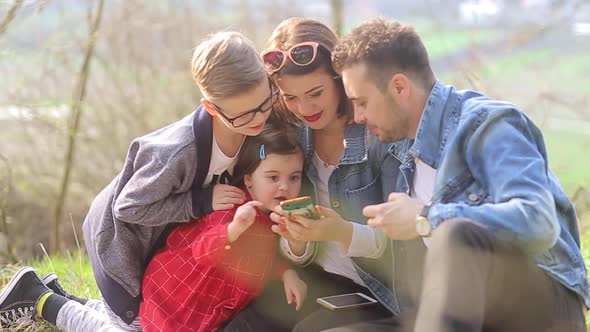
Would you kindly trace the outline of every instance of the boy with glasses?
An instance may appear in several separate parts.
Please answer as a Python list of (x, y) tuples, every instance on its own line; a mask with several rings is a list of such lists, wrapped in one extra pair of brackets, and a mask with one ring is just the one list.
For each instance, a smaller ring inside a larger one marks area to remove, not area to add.
[[(113, 324), (124, 330), (140, 330), (138, 310), (141, 299), (141, 283), (146, 265), (164, 242), (173, 225), (187, 222), (215, 211), (230, 209), (244, 202), (245, 198), (243, 191), (227, 184), (231, 178), (237, 155), (246, 136), (259, 135), (271, 113), (278, 91), (272, 84), (252, 42), (238, 32), (220, 32), (210, 36), (195, 49), (192, 60), (192, 76), (203, 95), (202, 104), (196, 110), (181, 120), (136, 139), (131, 143), (123, 170), (93, 201), (83, 227), (86, 245), (97, 283), (104, 301), (83, 301), (97, 311), (107, 313)], [(0, 297), (0, 314), (2, 326), (7, 326), (23, 318), (31, 318), (35, 312), (55, 326), (59, 311), (65, 304), (67, 295), (56, 287), (55, 292), (63, 296), (55, 296), (41, 283), (31, 279), (28, 283), (18, 278), (31, 278), (31, 271), (25, 271), (15, 277)], [(80, 320), (80, 314), (70, 309), (70, 323)], [(103, 322), (98, 322), (96, 326), (102, 326)]]

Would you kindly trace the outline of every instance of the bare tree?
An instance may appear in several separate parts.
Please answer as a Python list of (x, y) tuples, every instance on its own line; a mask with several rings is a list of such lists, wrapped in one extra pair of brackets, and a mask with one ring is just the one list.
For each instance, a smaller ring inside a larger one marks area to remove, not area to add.
[(342, 36), (343, 30), (343, 4), (342, 0), (331, 0), (332, 16), (332, 22), (333, 28), (335, 32), (338, 36)]
[[(4, 156), (0, 155), (0, 159), (5, 165), (6, 172), (5, 177), (6, 180), (4, 184), (0, 189), (0, 220), (2, 224), (2, 232), (6, 238), (9, 238), (8, 221), (7, 213), (8, 203), (8, 198), (10, 194), (12, 183), (12, 173), (10, 165), (8, 161)], [(6, 252), (1, 254), (7, 257), (10, 263), (14, 263), (17, 261), (14, 255), (14, 249), (11, 241), (6, 241)], [(2, 184), (1, 180), (0, 184)]]
[(68, 146), (65, 157), (64, 174), (62, 180), (61, 187), (55, 210), (55, 217), (50, 249), (54, 252), (58, 249), (60, 224), (68, 190), (70, 176), (73, 164), (77, 135), (83, 108), (81, 107), (85, 97), (87, 83), (90, 72), (90, 65), (103, 11), (104, 4), (104, 0), (97, 0), (97, 8), (92, 16), (92, 5), (89, 10), (90, 26), (85, 53), (82, 65), (74, 91), (72, 110), (72, 122), (67, 133), (68, 135)]
[(24, 0), (16, 0), (12, 5), (8, 11), (7, 14), (4, 19), (0, 22), (0, 35), (2, 35), (6, 30), (11, 21), (15, 18), (18, 11), (22, 5), (23, 1)]

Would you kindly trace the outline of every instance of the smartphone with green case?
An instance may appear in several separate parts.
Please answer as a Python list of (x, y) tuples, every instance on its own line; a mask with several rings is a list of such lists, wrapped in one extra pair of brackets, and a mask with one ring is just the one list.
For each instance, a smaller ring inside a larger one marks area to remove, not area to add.
[(304, 196), (295, 198), (282, 201), (280, 205), (283, 210), (285, 214), (285, 216), (289, 221), (290, 215), (296, 215), (305, 217), (309, 219), (319, 219), (320, 217), (312, 201), (311, 197), (307, 196)]

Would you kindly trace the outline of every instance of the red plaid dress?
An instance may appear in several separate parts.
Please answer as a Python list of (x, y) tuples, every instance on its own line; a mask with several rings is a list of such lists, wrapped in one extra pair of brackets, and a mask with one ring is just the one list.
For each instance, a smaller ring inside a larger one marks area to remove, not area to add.
[(235, 314), (241, 311), (255, 298), (259, 296), (271, 274), (279, 278), (288, 267), (284, 261), (279, 260), (277, 265), (277, 237), (271, 230), (272, 222), (268, 216), (258, 210), (255, 223), (233, 243), (229, 243), (227, 236), (227, 225), (232, 221), (236, 208), (228, 211), (218, 211), (174, 229), (169, 236), (165, 246), (150, 262), (145, 273), (142, 287), (143, 301), (140, 306), (140, 319), (144, 331), (215, 331)]

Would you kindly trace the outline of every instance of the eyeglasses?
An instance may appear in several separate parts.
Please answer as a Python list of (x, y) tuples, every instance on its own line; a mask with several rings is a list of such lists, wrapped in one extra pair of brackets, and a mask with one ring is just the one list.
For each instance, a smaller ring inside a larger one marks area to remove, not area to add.
[(271, 109), (278, 100), (278, 95), (280, 90), (275, 86), (269, 78), (269, 86), (271, 91), (271, 95), (266, 99), (257, 107), (249, 111), (243, 113), (233, 118), (231, 118), (224, 114), (218, 106), (210, 102), (216, 112), (220, 115), (235, 128), (243, 127), (252, 121), (255, 117), (257, 113), (265, 113)]
[(288, 57), (294, 65), (302, 66), (306, 66), (312, 63), (316, 59), (319, 44), (316, 42), (303, 42), (293, 46), (286, 51), (278, 50), (269, 50), (262, 53), (261, 56), (262, 60), (270, 74), (273, 74), (280, 70), (285, 64)]

